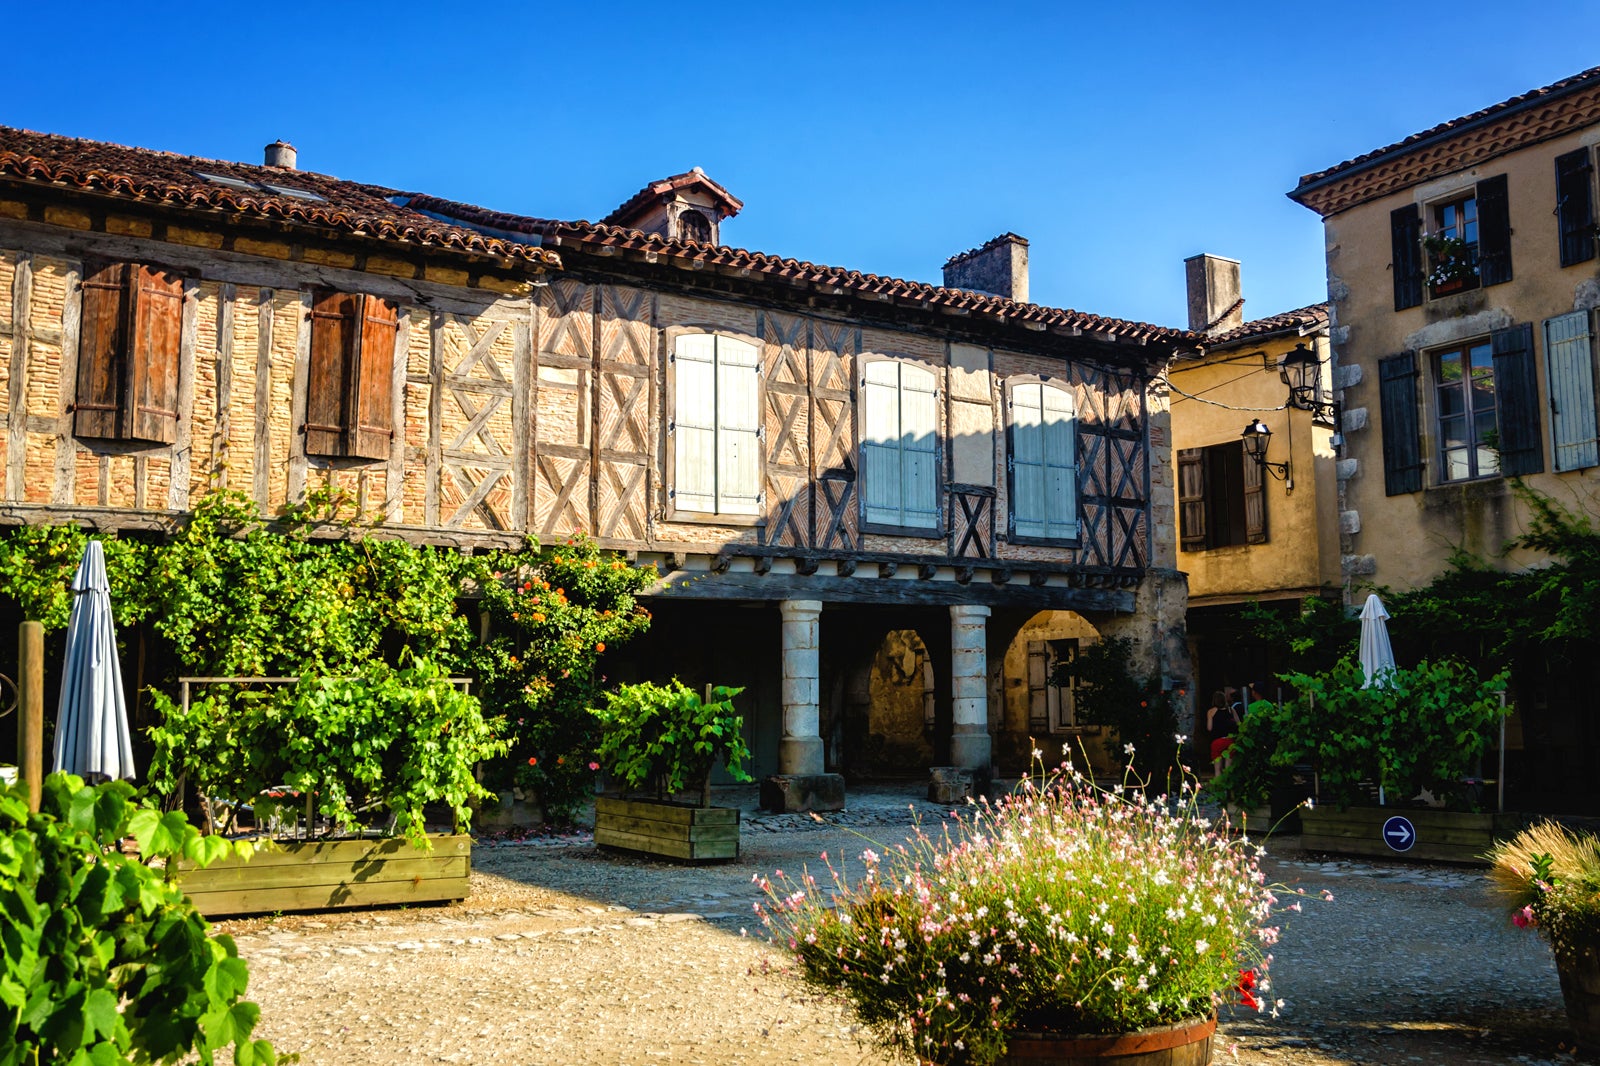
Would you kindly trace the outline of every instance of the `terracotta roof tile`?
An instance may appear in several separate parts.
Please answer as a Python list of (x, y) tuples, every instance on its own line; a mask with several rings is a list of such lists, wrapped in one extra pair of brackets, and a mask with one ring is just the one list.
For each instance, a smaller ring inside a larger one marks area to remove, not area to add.
[[(488, 236), (468, 227), (446, 224), (390, 202), (393, 190), (311, 172), (201, 158), (0, 126), (0, 180), (66, 186), (122, 199), (184, 207), (226, 210), (253, 217), (326, 228), (350, 234), (460, 252), (523, 260), (543, 266), (559, 267), (559, 256), (534, 245)], [(274, 191), (262, 185), (313, 194), (308, 196)], [(203, 173), (229, 180), (223, 182), (207, 179)]]
[(510, 236), (521, 234), (538, 237), (548, 245), (601, 254), (627, 252), (673, 260), (688, 265), (725, 268), (776, 281), (906, 302), (929, 309), (971, 314), (1039, 329), (1060, 328), (1136, 342), (1187, 345), (1204, 343), (1204, 339), (1189, 331), (1011, 300), (1002, 297), (828, 266), (747, 250), (679, 240), (603, 224), (525, 217), (418, 194), (403, 198), (408, 207), (435, 217)]
[(1296, 332), (1304, 334), (1326, 327), (1329, 320), (1327, 303), (1320, 303), (1245, 323), (1238, 327), (1204, 339), (1204, 347), (1209, 350), (1264, 338), (1281, 333)]
[(716, 200), (720, 218), (732, 217), (738, 214), (745, 205), (721, 185), (708, 177), (698, 166), (689, 171), (650, 183), (614, 210), (601, 221), (605, 224), (624, 224), (639, 211), (655, 202), (661, 197), (678, 189), (699, 185), (708, 190)]
[(1447, 121), (1381, 148), (1363, 154), (1329, 168), (1302, 177), (1296, 192), (1300, 192), (1308, 186), (1373, 163), (1392, 153), (1414, 147), (1423, 142), (1454, 133), (1473, 124), (1494, 118), (1504, 113), (1582, 88), (1600, 78), (1600, 67), (1594, 67), (1543, 87), (1531, 90), (1467, 115)]

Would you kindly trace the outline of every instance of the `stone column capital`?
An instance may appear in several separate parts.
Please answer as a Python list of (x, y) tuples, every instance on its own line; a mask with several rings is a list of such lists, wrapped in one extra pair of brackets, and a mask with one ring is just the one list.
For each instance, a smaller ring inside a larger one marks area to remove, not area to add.
[(977, 621), (989, 617), (992, 609), (987, 605), (973, 604), (955, 604), (950, 606), (950, 612), (953, 620), (966, 620)]
[(779, 603), (780, 611), (784, 621), (813, 621), (820, 615), (823, 609), (823, 600), (786, 600)]

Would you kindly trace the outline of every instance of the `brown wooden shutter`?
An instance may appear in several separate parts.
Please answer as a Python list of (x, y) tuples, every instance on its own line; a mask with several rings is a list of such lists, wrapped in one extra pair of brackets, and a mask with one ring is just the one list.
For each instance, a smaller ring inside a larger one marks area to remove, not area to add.
[(82, 302), (76, 388), (73, 407), (75, 435), (86, 438), (116, 438), (122, 406), (120, 397), (126, 347), (128, 264), (114, 263), (97, 266), (89, 265), (82, 283)]
[(184, 284), (182, 277), (157, 267), (134, 265), (130, 267), (130, 288), (133, 301), (128, 357), (124, 421), (126, 439), (172, 444), (177, 439), (178, 407), (178, 387)]
[(1266, 543), (1268, 539), (1268, 530), (1265, 487), (1265, 466), (1251, 458), (1241, 447), (1241, 461), (1243, 480), (1243, 496), (1246, 542), (1250, 544)]
[(1421, 216), (1419, 206), (1412, 204), (1391, 211), (1392, 261), (1391, 265), (1394, 293), (1394, 308), (1398, 311), (1423, 303), (1423, 273), (1421, 241)]
[(1591, 260), (1596, 256), (1592, 171), (1589, 148), (1583, 147), (1555, 158), (1560, 263), (1564, 267)]
[(1477, 182), (1476, 195), (1479, 219), (1479, 275), (1482, 286), (1490, 286), (1512, 281), (1511, 234), (1506, 174), (1502, 174)]
[(311, 314), (311, 347), (306, 399), (305, 450), (309, 456), (342, 456), (347, 442), (346, 404), (352, 389), (352, 365), (360, 323), (360, 299), (352, 294), (323, 289), (314, 293)]
[(355, 352), (355, 364), (349, 375), (350, 392), (345, 407), (348, 415), (346, 455), (371, 459), (384, 459), (389, 456), (393, 437), (392, 376), (398, 310), (396, 305), (375, 296), (366, 295), (358, 298), (360, 313), (360, 339)]
[(1510, 476), (1543, 472), (1544, 464), (1539, 394), (1531, 324), (1523, 323), (1491, 334), (1501, 473)]
[(1181, 549), (1187, 551), (1202, 551), (1208, 546), (1206, 523), (1206, 473), (1203, 448), (1177, 450)]
[(1036, 737), (1048, 732), (1050, 727), (1048, 707), (1049, 660), (1048, 647), (1044, 641), (1029, 641), (1027, 645), (1027, 661), (1029, 700), (1029, 730)]

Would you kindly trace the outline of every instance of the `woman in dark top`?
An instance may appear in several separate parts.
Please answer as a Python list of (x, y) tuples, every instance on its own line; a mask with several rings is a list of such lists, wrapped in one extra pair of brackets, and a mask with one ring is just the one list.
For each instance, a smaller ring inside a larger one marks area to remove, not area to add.
[(1213, 762), (1218, 761), (1233, 743), (1233, 735), (1239, 724), (1240, 719), (1236, 704), (1230, 704), (1227, 693), (1221, 690), (1214, 692), (1212, 704), (1207, 712), (1206, 723), (1208, 733), (1211, 738), (1210, 756)]

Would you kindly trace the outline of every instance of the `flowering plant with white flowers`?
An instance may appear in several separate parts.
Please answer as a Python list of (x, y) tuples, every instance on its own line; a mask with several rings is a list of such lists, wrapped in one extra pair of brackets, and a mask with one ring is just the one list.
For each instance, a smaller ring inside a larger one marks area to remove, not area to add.
[(936, 1063), (989, 1065), (1003, 1056), (1009, 1032), (1115, 1033), (1209, 1016), (1224, 1002), (1277, 1013), (1267, 972), (1282, 887), (1268, 885), (1260, 866), (1261, 849), (1222, 823), (1214, 825), (1198, 816), (1192, 782), (1185, 780), (1179, 798), (1145, 796), (1139, 787), (1101, 788), (1067, 762), (1055, 771), (1038, 771), (1007, 797), (956, 813), (936, 837), (918, 827), (908, 844), (863, 852), (859, 869), (823, 857), (833, 878), (826, 889), (814, 876), (757, 878), (769, 900), (757, 906), (777, 942), (790, 948), (807, 983), (844, 996), (884, 1043)]

